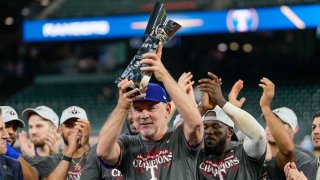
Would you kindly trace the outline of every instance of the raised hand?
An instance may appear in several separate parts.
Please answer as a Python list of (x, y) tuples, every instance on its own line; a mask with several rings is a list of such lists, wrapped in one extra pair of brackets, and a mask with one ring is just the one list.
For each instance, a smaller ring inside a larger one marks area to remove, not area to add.
[(191, 72), (186, 73), (184, 72), (179, 78), (178, 83), (180, 87), (184, 90), (192, 100), (192, 101), (196, 103), (196, 102), (193, 89), (194, 81), (192, 80), (193, 76)]
[(271, 107), (272, 98), (274, 97), (275, 91), (275, 86), (272, 81), (271, 81), (267, 78), (263, 77), (260, 81), (260, 82), (259, 86), (263, 89), (263, 93), (260, 99), (260, 106), (263, 107)]
[(170, 75), (166, 68), (164, 66), (161, 61), (161, 58), (155, 53), (147, 53), (143, 55), (143, 59), (140, 61), (142, 64), (146, 64), (149, 66), (141, 67), (141, 71), (148, 73), (154, 73), (154, 74), (158, 81), (159, 81), (163, 82), (166, 77), (170, 77)]
[(81, 147), (88, 147), (89, 145), (89, 138), (91, 129), (91, 125), (90, 125), (89, 121), (88, 121), (84, 119), (78, 119), (76, 123), (75, 121), (75, 128), (77, 128), (82, 135), (81, 138)]
[(289, 162), (285, 165), (284, 169), (285, 175), (286, 176), (286, 180), (307, 180), (307, 178), (302, 171), (299, 172), (294, 162)]
[(120, 82), (119, 82), (117, 86), (119, 90), (119, 93), (118, 106), (124, 109), (128, 110), (131, 106), (134, 100), (145, 97), (145, 94), (135, 95), (140, 91), (138, 90), (140, 89), (136, 88), (127, 92), (127, 88), (134, 84), (133, 81), (129, 81), (126, 79), (125, 79)]
[(208, 72), (208, 74), (209, 78), (204, 78), (199, 80), (199, 82), (198, 89), (203, 92), (207, 92), (208, 93), (210, 98), (213, 103), (218, 105), (221, 107), (223, 107), (226, 102), (226, 101), (223, 96), (221, 88), (221, 78), (220, 80), (217, 76), (210, 72)]
[(19, 138), (21, 145), (21, 150), (22, 154), (26, 155), (30, 157), (35, 157), (35, 151), (34, 144), (32, 142), (28, 142), (27, 137), (27, 135), (25, 131), (21, 131), (23, 132), (19, 133)]
[(62, 142), (61, 137), (61, 133), (58, 133), (56, 129), (51, 129), (49, 133), (48, 133), (46, 138), (45, 141), (45, 146), (47, 146), (49, 150), (49, 154), (51, 155), (52, 154), (58, 154), (60, 149), (60, 146)]
[(69, 137), (68, 138), (68, 150), (67, 150), (65, 155), (69, 157), (72, 157), (75, 152), (81, 147), (81, 142), (82, 134), (80, 133), (78, 128), (74, 128), (71, 133)]
[(239, 94), (243, 87), (243, 82), (242, 80), (238, 80), (233, 86), (230, 92), (229, 91), (228, 99), (230, 103), (240, 108), (241, 108), (246, 99), (243, 97), (239, 99), (241, 100), (237, 100), (237, 98)]

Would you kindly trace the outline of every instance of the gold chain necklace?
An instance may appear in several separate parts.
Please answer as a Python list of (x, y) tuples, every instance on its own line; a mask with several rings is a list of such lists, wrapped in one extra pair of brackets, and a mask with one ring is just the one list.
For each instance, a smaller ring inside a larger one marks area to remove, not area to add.
[(79, 171), (81, 169), (81, 165), (80, 164), (83, 159), (84, 156), (82, 156), (80, 160), (77, 162), (75, 162), (72, 158), (72, 162), (76, 165), (74, 167), (76, 171)]

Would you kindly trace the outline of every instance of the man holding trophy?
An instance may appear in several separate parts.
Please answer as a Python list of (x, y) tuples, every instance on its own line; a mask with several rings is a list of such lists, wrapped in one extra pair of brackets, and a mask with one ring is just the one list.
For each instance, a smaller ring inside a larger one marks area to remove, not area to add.
[[(171, 20), (166, 18), (166, 13), (162, 4), (157, 3), (150, 18), (146, 32), (150, 32), (150, 40), (144, 41), (149, 45), (143, 45), (126, 70), (126, 72), (118, 80), (119, 97), (117, 105), (105, 123), (100, 133), (97, 149), (97, 155), (104, 166), (108, 168), (118, 168), (122, 173), (124, 179), (196, 179), (195, 173), (197, 156), (203, 136), (203, 124), (198, 110), (195, 104), (180, 87), (161, 62), (162, 43), (154, 42), (153, 35), (160, 41), (165, 41), (171, 38), (175, 32), (173, 26), (181, 26)], [(167, 100), (167, 96), (165, 91), (160, 85), (152, 83), (144, 83), (149, 81), (151, 74), (154, 74), (157, 80), (163, 83), (166, 90), (175, 104), (178, 111), (184, 119), (184, 124), (175, 130), (170, 132), (167, 125), (167, 120), (171, 111), (171, 107)], [(139, 136), (119, 136), (128, 111), (133, 106), (133, 119), (136, 123), (139, 132)], [(146, 81), (143, 79), (149, 76)]]

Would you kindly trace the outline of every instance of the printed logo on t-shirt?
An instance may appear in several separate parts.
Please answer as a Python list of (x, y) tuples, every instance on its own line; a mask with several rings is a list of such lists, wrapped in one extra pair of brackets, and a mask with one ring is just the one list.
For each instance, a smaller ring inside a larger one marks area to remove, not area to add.
[(121, 171), (120, 171), (117, 169), (112, 169), (111, 172), (112, 177), (115, 178), (117, 179), (115, 180), (122, 180), (123, 178), (122, 179), (122, 175)]
[(219, 177), (219, 179), (224, 179), (224, 175), (228, 173), (236, 172), (238, 168), (239, 161), (238, 158), (233, 155), (231, 155), (222, 160), (214, 160), (206, 159), (201, 162), (199, 166), (200, 171), (203, 176), (210, 177)]
[(151, 178), (151, 180), (158, 180), (157, 173), (157, 171), (171, 166), (172, 158), (172, 152), (169, 150), (162, 150), (158, 151), (149, 151), (149, 153), (145, 156), (141, 155), (137, 155), (135, 159), (133, 161), (133, 165), (136, 169), (136, 172), (139, 173), (149, 173)]
[(81, 174), (84, 168), (84, 166), (82, 165), (76, 165), (71, 169), (69, 169), (68, 173), (67, 180), (80, 180)]

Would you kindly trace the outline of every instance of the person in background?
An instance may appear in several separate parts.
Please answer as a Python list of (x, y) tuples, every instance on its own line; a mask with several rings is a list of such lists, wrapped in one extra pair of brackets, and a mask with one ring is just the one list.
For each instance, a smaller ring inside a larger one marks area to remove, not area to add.
[(317, 158), (318, 157), (320, 156), (320, 110), (318, 113), (317, 111), (313, 117), (312, 127), (312, 131), (311, 135), (314, 149), (314, 154)]
[(29, 108), (25, 109), (22, 113), (23, 117), (27, 120), (29, 129), (30, 142), (27, 141), (27, 135), (24, 131), (19, 133), (19, 137), (21, 144), (21, 151), (25, 159), (33, 165), (39, 160), (43, 157), (53, 154), (58, 154), (61, 143), (61, 139), (60, 135), (57, 131), (59, 119), (56, 113), (50, 108), (46, 106), (39, 106), (33, 109)]
[[(104, 168), (100, 161), (97, 157), (96, 153), (97, 145), (94, 145), (91, 149), (87, 157), (87, 162), (82, 173), (81, 178), (83, 180), (88, 180), (86, 179), (95, 180), (113, 180), (111, 179), (118, 180), (122, 180), (122, 176), (121, 172), (117, 169), (111, 169)], [(121, 135), (133, 136), (131, 135), (137, 135), (138, 133), (137, 127), (133, 120), (132, 112), (132, 108), (128, 111), (127, 118), (126, 122), (127, 124), (128, 131)]]
[[(199, 153), (197, 172), (198, 170), (198, 179), (247, 179), (247, 180), (259, 178), (263, 163), (265, 158), (266, 148), (266, 141), (265, 132), (261, 126), (250, 114), (226, 101), (222, 95), (221, 86), (221, 81), (215, 74), (208, 72), (208, 78), (200, 79), (198, 87), (200, 91), (207, 92), (212, 103), (218, 106), (213, 110), (209, 110), (203, 119), (204, 127), (204, 149)], [(234, 131), (234, 125), (247, 135), (242, 144), (238, 143), (231, 143), (234, 141), (238, 141)]]
[(298, 166), (293, 162), (291, 162), (287, 163), (284, 169), (287, 180), (305, 180), (307, 179), (312, 180), (316, 180), (320, 179), (320, 159), (319, 155), (320, 145), (320, 112), (316, 112), (313, 117), (312, 128), (312, 134), (311, 132), (316, 157), (309, 161), (307, 161), (303, 162), (300, 166)]
[(16, 160), (5, 155), (7, 152), (7, 140), (9, 137), (8, 133), (6, 130), (4, 122), (2, 116), (2, 108), (0, 108), (0, 179), (6, 179), (23, 180), (22, 168), (21, 167), (20, 163)]
[(37, 171), (33, 168), (7, 143), (7, 139), (9, 138), (9, 134), (6, 130), (4, 122), (2, 118), (2, 108), (0, 108), (0, 161), (0, 179), (4, 179), (5, 180), (9, 179), (20, 180), (26, 179), (31, 180), (37, 180), (38, 176)]
[(8, 106), (0, 106), (0, 107), (2, 111), (2, 117), (6, 127), (6, 129), (9, 135), (9, 139), (8, 137), (7, 142), (10, 146), (14, 147), (14, 145), (17, 139), (17, 129), (19, 128), (23, 128), (25, 127), (25, 123), (20, 119), (19, 118), (17, 113), (12, 107)]
[(50, 108), (46, 106), (39, 106), (35, 108), (28, 108), (23, 111), (22, 115), (28, 124), (29, 133), (30, 141), (28, 141), (27, 136), (27, 132), (23, 131), (19, 133), (20, 147), (23, 159), (27, 161), (30, 165), (36, 168), (36, 164), (41, 160), (41, 158), (45, 157), (49, 155), (58, 153), (60, 150), (61, 141), (61, 137), (57, 130), (59, 121), (57, 114)]
[(271, 103), (275, 93), (275, 86), (272, 81), (267, 78), (261, 78), (259, 86), (263, 89), (263, 93), (260, 100), (260, 106), (263, 113), (263, 117), (266, 121), (266, 131), (268, 143), (268, 147), (270, 148), (270, 154), (266, 160), (266, 176), (270, 179), (285, 179), (285, 175), (283, 169), (285, 165), (289, 162), (296, 162), (299, 167), (303, 163), (311, 160), (312, 158), (306, 153), (295, 147), (293, 140), (296, 132), (298, 128), (298, 121), (297, 117), (293, 111), (287, 107), (283, 107), (272, 110), (271, 107)]
[(40, 162), (36, 165), (38, 172), (39, 170), (40, 179), (46, 179), (50, 180), (61, 179), (80, 179), (83, 170), (87, 159), (87, 155), (90, 150), (89, 139), (91, 128), (87, 115), (84, 109), (76, 106), (72, 106), (65, 109), (62, 113), (60, 120), (60, 130), (61, 130), (64, 143), (64, 148), (62, 152), (55, 154), (42, 158)]

